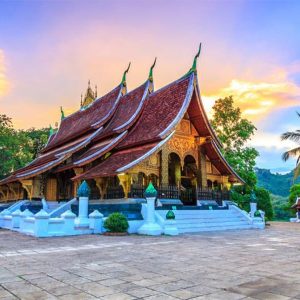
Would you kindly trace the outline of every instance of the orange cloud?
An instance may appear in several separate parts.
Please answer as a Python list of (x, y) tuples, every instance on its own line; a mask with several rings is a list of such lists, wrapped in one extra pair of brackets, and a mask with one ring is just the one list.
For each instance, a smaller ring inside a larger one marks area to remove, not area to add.
[(208, 113), (210, 113), (213, 105), (216, 99), (232, 95), (234, 99), (236, 106), (240, 107), (243, 114), (246, 117), (253, 120), (260, 120), (275, 109), (291, 107), (299, 105), (300, 91), (300, 87), (288, 79), (287, 73), (282, 80), (274, 82), (252, 82), (235, 79), (230, 82), (229, 86), (211, 95), (204, 95), (203, 98)]
[(4, 60), (4, 54), (3, 50), (0, 49), (0, 97), (6, 95), (8, 93), (9, 87), (9, 83), (6, 77), (6, 72)]

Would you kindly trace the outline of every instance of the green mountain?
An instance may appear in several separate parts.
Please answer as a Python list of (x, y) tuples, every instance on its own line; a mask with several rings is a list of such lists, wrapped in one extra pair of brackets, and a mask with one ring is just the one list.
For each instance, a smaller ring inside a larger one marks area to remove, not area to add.
[(293, 171), (290, 172), (286, 174), (281, 174), (277, 173), (275, 174), (271, 173), (269, 169), (264, 169), (256, 168), (256, 173), (258, 181), (258, 186), (263, 187), (271, 192), (272, 194), (281, 196), (286, 197), (289, 195), (289, 191), (291, 187), (294, 183), (300, 183), (300, 178), (299, 178), (294, 182), (293, 181)]

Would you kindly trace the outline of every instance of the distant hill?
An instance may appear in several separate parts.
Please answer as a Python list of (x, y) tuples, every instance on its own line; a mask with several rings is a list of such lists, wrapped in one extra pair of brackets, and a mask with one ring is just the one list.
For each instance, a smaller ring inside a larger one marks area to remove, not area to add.
[[(281, 174), (277, 173), (275, 174), (271, 173), (269, 169), (264, 169), (256, 168), (256, 172), (258, 181), (258, 186), (263, 187), (270, 191), (272, 194), (287, 197), (289, 194), (290, 187), (293, 185), (293, 170), (289, 173), (285, 174)], [(294, 182), (296, 183), (300, 183), (300, 179), (299, 178)]]

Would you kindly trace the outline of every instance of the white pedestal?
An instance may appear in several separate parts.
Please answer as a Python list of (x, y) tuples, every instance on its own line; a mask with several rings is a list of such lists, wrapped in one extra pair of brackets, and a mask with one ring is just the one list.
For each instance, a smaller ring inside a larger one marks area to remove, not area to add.
[(147, 215), (145, 223), (138, 229), (138, 233), (140, 234), (151, 235), (159, 235), (162, 233), (162, 229), (160, 225), (155, 221), (155, 197), (150, 197), (152, 198), (146, 198), (147, 202)]
[(89, 198), (87, 197), (79, 197), (79, 213), (78, 217), (76, 221), (77, 225), (84, 226), (89, 226), (88, 209), (88, 204)]
[(164, 224), (164, 234), (169, 235), (173, 235), (171, 236), (178, 235), (178, 230), (177, 225), (175, 220), (166, 220)]
[(251, 202), (250, 203), (250, 214), (251, 218), (254, 218), (254, 215), (257, 209), (257, 203)]

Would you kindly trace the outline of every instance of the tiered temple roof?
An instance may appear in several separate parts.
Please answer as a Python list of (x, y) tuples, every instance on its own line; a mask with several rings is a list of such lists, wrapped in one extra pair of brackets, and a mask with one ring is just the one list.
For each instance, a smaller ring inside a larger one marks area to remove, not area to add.
[(48, 143), (38, 158), (25, 167), (16, 171), (9, 177), (0, 182), (0, 185), (33, 177), (48, 171), (55, 173), (77, 167), (86, 166), (83, 173), (72, 178), (78, 180), (109, 176), (123, 172), (137, 164), (159, 149), (171, 137), (182, 118), (187, 114), (199, 136), (207, 139), (204, 145), (207, 154), (221, 174), (230, 176), (232, 182), (243, 182), (227, 163), (220, 150), (221, 145), (210, 125), (204, 110), (200, 94), (195, 66), (183, 77), (154, 92), (152, 74), (153, 64), (147, 81), (137, 88), (127, 93), (126, 80), (127, 69), (124, 74), (121, 84), (105, 95), (93, 101), (86, 106), (82, 106), (80, 110), (62, 119), (58, 131), (50, 136)]

